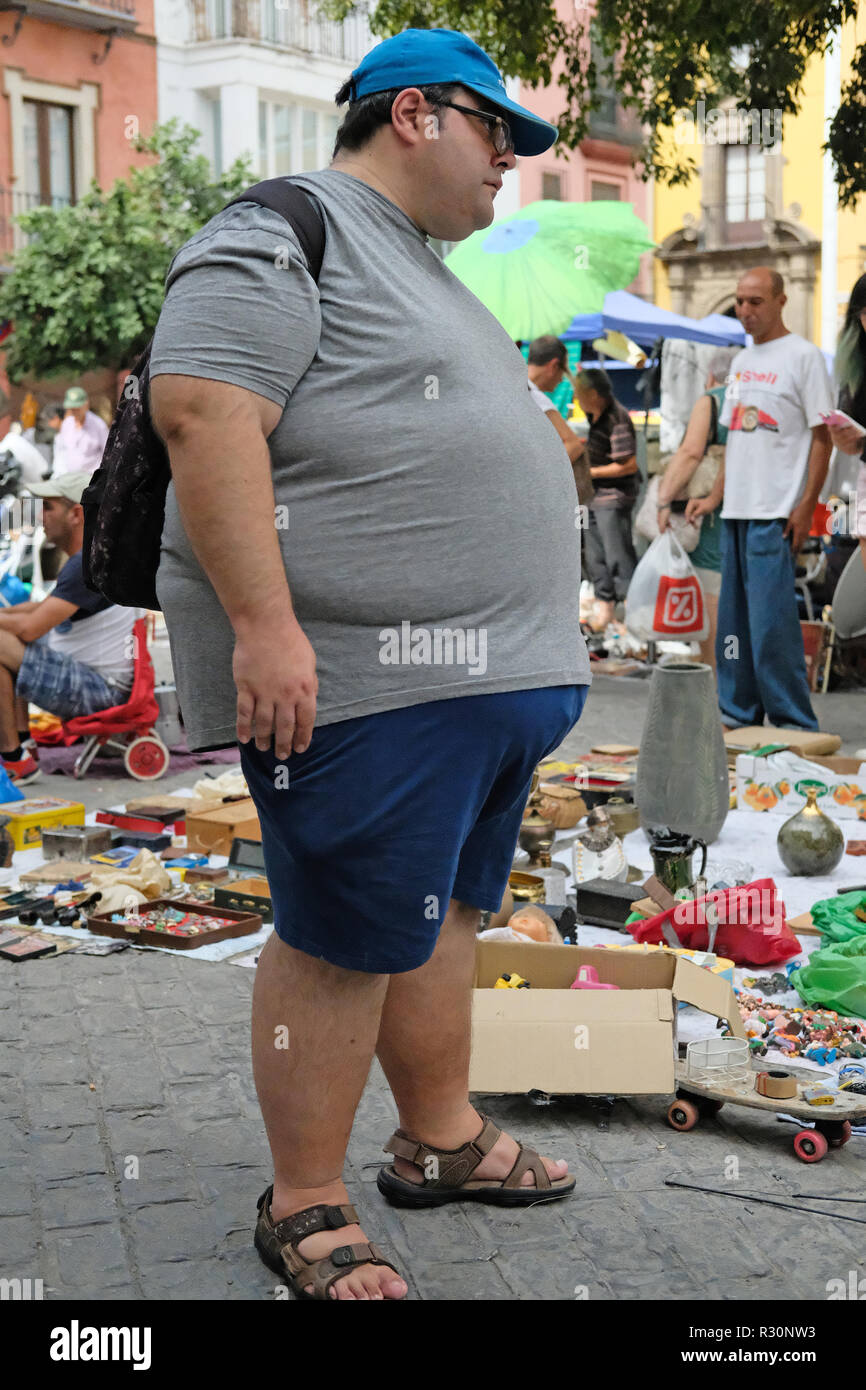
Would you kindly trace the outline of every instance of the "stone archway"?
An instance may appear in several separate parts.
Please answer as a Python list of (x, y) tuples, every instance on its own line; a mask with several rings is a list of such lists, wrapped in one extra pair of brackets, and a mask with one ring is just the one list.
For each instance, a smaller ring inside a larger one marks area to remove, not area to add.
[(765, 239), (759, 244), (706, 247), (703, 226), (699, 222), (687, 223), (669, 235), (656, 252), (656, 257), (665, 267), (671, 294), (671, 307), (676, 312), (698, 319), (712, 312), (722, 312), (732, 304), (736, 282), (745, 271), (759, 265), (770, 265), (783, 276), (788, 300), (785, 319), (788, 328), (811, 341), (814, 330), (814, 305), (816, 278), (820, 263), (820, 242), (809, 229), (791, 217), (783, 219), (769, 219), (764, 224)]

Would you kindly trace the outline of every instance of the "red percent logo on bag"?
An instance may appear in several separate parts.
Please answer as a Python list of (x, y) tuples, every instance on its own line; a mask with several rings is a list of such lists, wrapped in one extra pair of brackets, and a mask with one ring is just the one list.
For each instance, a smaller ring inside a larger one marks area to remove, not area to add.
[(702, 629), (704, 624), (703, 594), (697, 577), (693, 575), (678, 578), (664, 575), (659, 580), (653, 623), (654, 631), (677, 635)]

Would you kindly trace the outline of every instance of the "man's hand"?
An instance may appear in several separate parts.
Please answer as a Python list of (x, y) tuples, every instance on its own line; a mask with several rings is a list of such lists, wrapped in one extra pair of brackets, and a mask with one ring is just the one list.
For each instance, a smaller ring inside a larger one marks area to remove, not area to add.
[(783, 535), (790, 538), (793, 551), (795, 555), (799, 552), (811, 528), (814, 509), (814, 505), (805, 498), (792, 511), (785, 525)]
[(270, 622), (264, 615), (248, 625), (237, 625), (233, 660), (233, 675), (237, 690), (237, 738), (244, 744), (254, 737), (257, 750), (266, 751), (274, 737), (276, 758), (282, 762), (293, 752), (304, 752), (310, 744), (315, 718), (318, 683), (315, 670), (315, 652), (292, 614), (280, 622)]
[(835, 448), (846, 454), (859, 456), (866, 438), (863, 434), (851, 426), (840, 428), (829, 427), (831, 442)]
[(714, 500), (712, 496), (706, 497), (696, 497), (688, 500), (685, 511), (685, 517), (688, 522), (693, 522), (711, 513), (716, 509), (718, 502)]

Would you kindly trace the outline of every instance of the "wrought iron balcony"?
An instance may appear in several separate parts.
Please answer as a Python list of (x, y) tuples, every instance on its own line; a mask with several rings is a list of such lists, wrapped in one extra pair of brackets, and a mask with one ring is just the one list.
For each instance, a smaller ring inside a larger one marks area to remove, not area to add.
[(313, 0), (193, 0), (193, 40), (199, 42), (221, 39), (243, 39), (263, 42), (313, 55), (349, 62), (358, 62), (373, 42), (364, 12), (353, 13), (342, 24), (323, 18), (317, 11)]

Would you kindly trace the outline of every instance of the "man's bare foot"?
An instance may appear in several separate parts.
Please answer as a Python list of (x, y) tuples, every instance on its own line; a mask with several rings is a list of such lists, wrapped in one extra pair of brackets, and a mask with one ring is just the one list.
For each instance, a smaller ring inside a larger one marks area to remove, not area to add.
[[(329, 1290), (329, 1298), (342, 1301), (404, 1299), (409, 1287), (390, 1266), (366, 1264), (355, 1269), (334, 1283)], [(314, 1205), (345, 1205), (350, 1201), (344, 1184), (338, 1181), (325, 1187), (313, 1189), (294, 1189), (278, 1196), (279, 1190), (275, 1184), (271, 1207), (271, 1216), (275, 1224), (286, 1217)], [(322, 1259), (339, 1247), (366, 1242), (368, 1238), (358, 1224), (331, 1231), (318, 1232), (301, 1240), (295, 1247), (302, 1258), (310, 1262)], [(312, 1284), (305, 1287), (305, 1292), (312, 1292)]]
[[(519, 1147), (516, 1140), (502, 1132), (492, 1148), (472, 1172), (472, 1179), (504, 1180), (510, 1173), (518, 1157)], [(428, 1134), (413, 1136), (434, 1147), (444, 1149), (456, 1149), (476, 1138), (481, 1131), (483, 1124), (481, 1117), (470, 1105), (466, 1113), (455, 1126), (452, 1134), (432, 1137)], [(424, 1169), (406, 1160), (395, 1156), (393, 1163), (395, 1173), (405, 1180), (417, 1183), (424, 1181)], [(552, 1182), (568, 1176), (568, 1163), (563, 1160), (554, 1160), (543, 1156), (542, 1160)], [(521, 1186), (535, 1187), (535, 1178), (530, 1170), (523, 1175)]]

